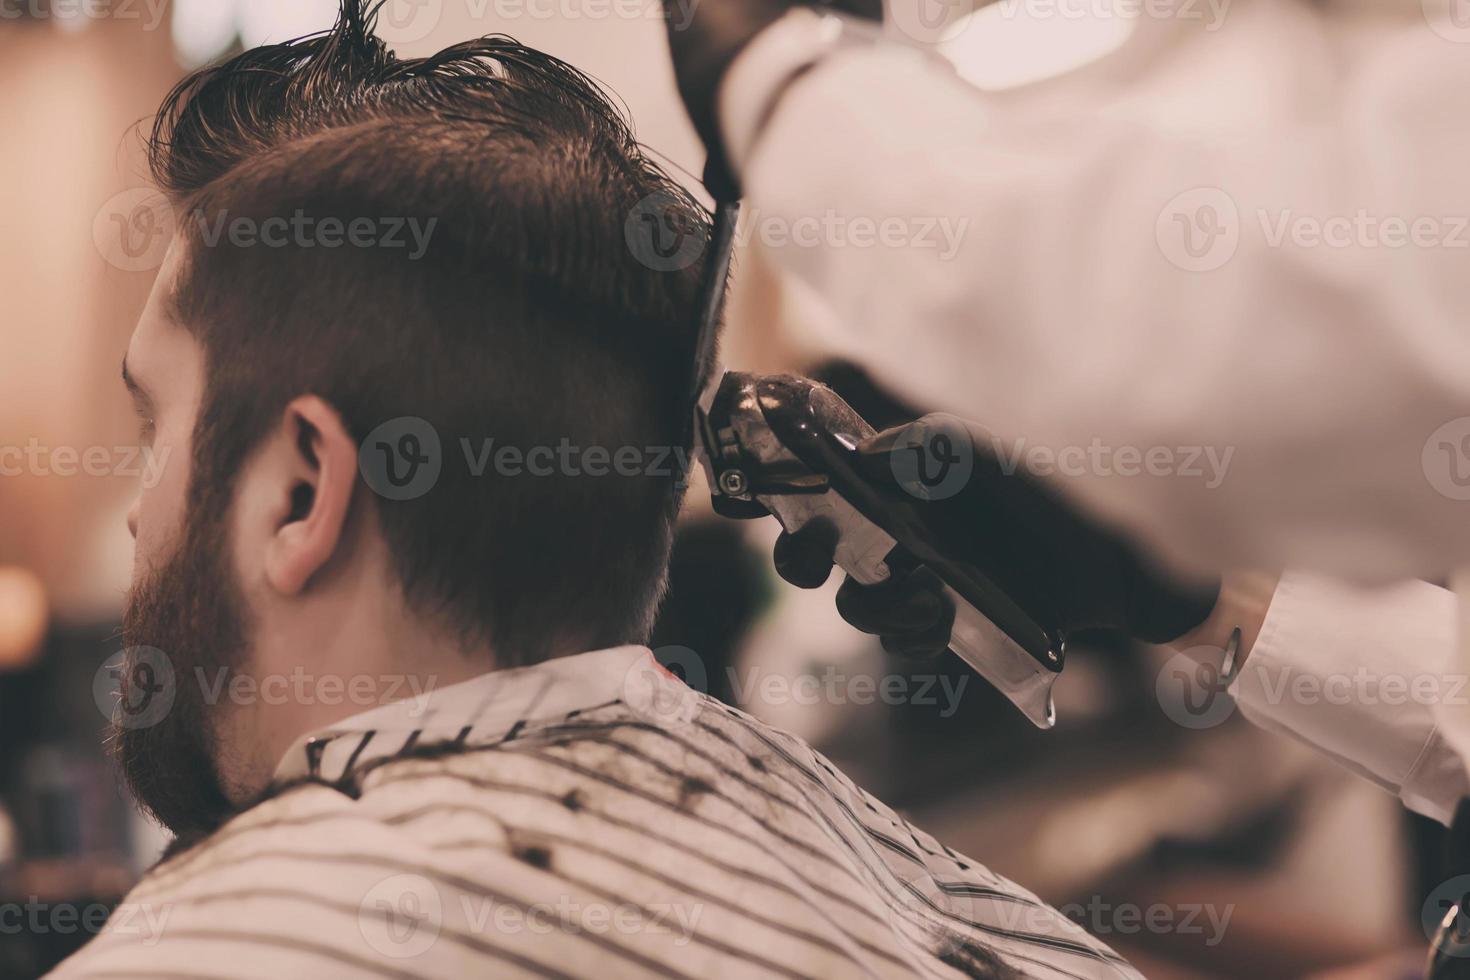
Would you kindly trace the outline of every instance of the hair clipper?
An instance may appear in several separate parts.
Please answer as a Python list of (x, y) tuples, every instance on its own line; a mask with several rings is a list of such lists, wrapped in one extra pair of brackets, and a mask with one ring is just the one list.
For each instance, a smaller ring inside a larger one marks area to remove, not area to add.
[[(1056, 719), (1051, 689), (1064, 664), (1064, 638), (1059, 630), (1047, 630), (972, 563), (951, 552), (926, 509), (932, 504), (872, 475), (857, 448), (876, 432), (832, 390), (814, 381), (789, 375), (761, 376), (738, 372), (717, 373), (713, 382), (696, 390), (694, 409), (695, 442), (705, 466), (717, 512), (734, 517), (773, 516), (793, 534), (814, 521), (824, 521), (835, 534), (835, 564), (860, 583), (874, 584), (887, 579), (894, 569), (923, 566), (939, 577), (956, 611), (949, 647), (1041, 728), (1050, 728)], [(699, 318), (699, 366), (712, 356), (733, 243), (737, 205), (723, 201), (717, 207)]]

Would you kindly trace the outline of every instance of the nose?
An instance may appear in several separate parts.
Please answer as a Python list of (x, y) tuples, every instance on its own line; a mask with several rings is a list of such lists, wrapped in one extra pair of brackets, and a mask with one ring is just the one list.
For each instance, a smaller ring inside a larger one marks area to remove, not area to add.
[(126, 521), (129, 532), (132, 538), (136, 540), (138, 529), (138, 525), (141, 502), (141, 498), (135, 498), (127, 512)]

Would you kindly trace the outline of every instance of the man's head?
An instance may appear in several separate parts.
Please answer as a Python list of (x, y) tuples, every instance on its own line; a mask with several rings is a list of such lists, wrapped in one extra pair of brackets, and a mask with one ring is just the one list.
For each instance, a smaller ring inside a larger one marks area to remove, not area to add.
[(662, 272), (630, 246), (624, 227), (651, 200), (687, 234), (708, 236), (705, 213), (642, 154), (623, 118), (585, 77), (561, 62), (500, 37), (465, 43), (423, 60), (397, 61), (374, 36), (360, 0), (349, 0), (331, 34), (251, 51), (184, 81), (163, 106), (150, 145), (154, 175), (175, 206), (180, 232), (130, 346), (125, 370), (151, 436), (174, 463), (129, 515), (138, 546), (125, 642), (162, 651), (174, 673), (178, 696), (162, 722), (118, 731), (124, 766), (142, 802), (174, 829), (208, 827), (257, 785), (268, 756), (250, 741), (279, 715), (212, 687), (220, 667), (252, 678), (289, 667), (325, 674), (342, 666), (342, 639), (397, 646), (388, 660), (365, 653), (351, 668), (412, 670), (428, 635), (463, 655), (465, 674), (646, 638), (663, 586), (684, 460), (698, 263)]

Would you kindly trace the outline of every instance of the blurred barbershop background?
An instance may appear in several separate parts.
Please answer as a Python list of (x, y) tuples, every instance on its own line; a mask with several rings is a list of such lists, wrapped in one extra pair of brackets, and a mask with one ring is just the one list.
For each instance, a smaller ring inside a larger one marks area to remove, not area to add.
[[(775, 525), (717, 520), (696, 484), (677, 545), (671, 594), (653, 642), (664, 660), (698, 687), (811, 740), (866, 786), (947, 842), (1032, 889), (1122, 951), (1150, 978), (1396, 977), (1400, 953), (1423, 946), (1422, 918), (1438, 835), (1385, 794), (1291, 743), (1247, 726), (1202, 677), (1158, 651), (1098, 642), (1076, 644), (1058, 688), (1059, 727), (1039, 734), (957, 660), (918, 665), (888, 661), (875, 641), (848, 628), (832, 609), (836, 579), (808, 594), (784, 585), (770, 567)], [(134, 813), (104, 755), (103, 663), (117, 651), (117, 628), (133, 554), (123, 515), (147, 470), (118, 373), (129, 333), (150, 287), (167, 235), (148, 208), (138, 129), (185, 71), (242, 47), (308, 34), (334, 21), (335, 0), (0, 0), (0, 890), (0, 977), (36, 975), (81, 944), (164, 843), (159, 833)], [(506, 33), (560, 56), (597, 78), (626, 102), (641, 138), (679, 172), (699, 173), (702, 153), (675, 96), (657, 0), (393, 0), (379, 28), (404, 54), (425, 54), (475, 34)], [(823, 346), (823, 310), (771, 274), (759, 215), (746, 214), (725, 361), (744, 369), (818, 374), (880, 428), (924, 413), (926, 406), (902, 404)], [(971, 82), (1019, 100), (1048, 97), (1080, 65), (1117, 54), (1131, 21), (1098, 1), (1089, 15), (1034, 22), (999, 8), (946, 7), (948, 18), (989, 18), (983, 29), (953, 31), (945, 50)]]

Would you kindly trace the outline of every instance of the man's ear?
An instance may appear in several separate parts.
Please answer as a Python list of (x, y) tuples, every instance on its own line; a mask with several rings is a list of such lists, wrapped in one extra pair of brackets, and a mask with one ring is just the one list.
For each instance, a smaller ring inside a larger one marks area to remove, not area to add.
[(358, 449), (334, 407), (315, 395), (295, 398), (285, 409), (276, 446), (286, 457), (282, 462), (286, 479), (283, 496), (274, 502), (271, 516), (274, 529), (266, 550), (265, 575), (272, 588), (282, 595), (295, 595), (303, 589), (312, 576), (326, 564), (340, 545), (358, 473)]

